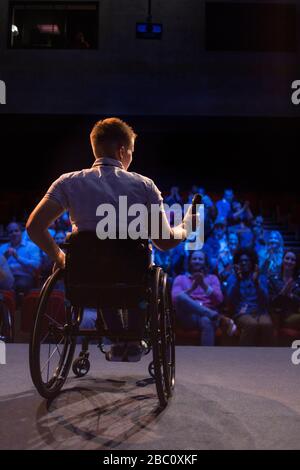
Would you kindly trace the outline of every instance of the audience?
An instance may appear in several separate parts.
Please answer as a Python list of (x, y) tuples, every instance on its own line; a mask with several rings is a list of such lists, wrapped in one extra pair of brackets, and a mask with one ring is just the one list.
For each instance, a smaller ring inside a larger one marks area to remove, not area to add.
[(179, 193), (179, 189), (177, 186), (173, 186), (172, 188), (171, 186), (170, 195), (165, 198), (164, 202), (170, 206), (175, 205), (173, 204), (178, 204), (182, 205), (183, 202), (181, 197)]
[(204, 250), (207, 254), (209, 261), (210, 266), (213, 271), (217, 268), (217, 263), (220, 253), (228, 248), (227, 235), (226, 231), (227, 227), (226, 222), (226, 218), (219, 217), (215, 220), (213, 229), (212, 234), (205, 242)]
[(253, 247), (259, 257), (261, 253), (261, 252), (265, 250), (267, 242), (268, 235), (266, 230), (264, 230), (264, 222), (263, 217), (259, 215), (254, 218), (252, 223), (253, 241)]
[(230, 319), (220, 314), (218, 309), (223, 300), (223, 296), (218, 278), (215, 275), (209, 274), (208, 258), (205, 252), (201, 251), (193, 251), (189, 257), (188, 272), (175, 278), (172, 289), (172, 297), (175, 307), (177, 316), (181, 324), (188, 329), (198, 329), (201, 333), (201, 344), (204, 346), (210, 346), (214, 345), (215, 339), (215, 330), (219, 324), (226, 327), (229, 334), (233, 333), (235, 325)]
[(216, 267), (218, 276), (222, 284), (222, 288), (226, 288), (227, 282), (230, 275), (234, 273), (234, 269), (233, 260), (235, 254), (239, 247), (239, 241), (238, 237), (235, 232), (228, 235), (228, 246), (222, 250), (219, 254)]
[(4, 255), (7, 261), (14, 278), (14, 286), (17, 293), (26, 293), (34, 286), (35, 276), (41, 262), (39, 249), (36, 245), (29, 241), (24, 241), (22, 238), (22, 233), (20, 225), (14, 222), (8, 225), (7, 230), (10, 241), (0, 246), (0, 255)]
[(260, 255), (259, 266), (261, 272), (267, 275), (279, 273), (281, 269), (282, 262), (283, 256), (283, 239), (281, 235), (278, 231), (271, 231), (268, 235), (267, 241), (265, 249), (260, 251)]
[[(164, 201), (169, 205), (178, 204), (182, 208), (184, 203), (191, 202), (196, 192), (201, 194), (204, 207), (204, 244), (198, 233), (192, 231), (186, 241), (173, 249), (163, 252), (153, 247), (153, 263), (162, 267), (167, 272), (177, 317), (181, 325), (188, 329), (198, 329), (201, 336), (201, 345), (214, 345), (216, 327), (227, 328), (231, 334), (235, 326), (222, 312), (229, 312), (239, 328), (239, 345), (272, 344), (273, 336), (273, 323), (276, 329), (283, 327), (300, 330), (300, 279), (298, 270), (296, 253), (291, 250), (284, 252), (284, 242), (280, 232), (265, 230), (263, 217), (259, 214), (254, 217), (248, 201), (243, 204), (235, 198), (233, 190), (229, 188), (224, 191), (223, 198), (215, 203), (202, 187), (194, 185), (188, 194), (181, 193), (178, 186), (173, 186)], [(27, 234), (16, 221), (16, 216), (7, 227), (6, 235), (2, 230), (2, 238), (5, 243), (0, 244), (0, 290), (9, 290), (26, 294), (32, 288), (40, 288), (52, 271), (53, 263), (30, 240)], [(49, 233), (59, 245), (65, 242), (66, 234), (71, 230), (70, 215), (66, 212), (50, 226)], [(87, 328), (95, 327), (96, 314), (95, 310), (86, 309), (83, 320), (83, 326)]]
[(232, 203), (234, 199), (234, 193), (232, 189), (225, 189), (223, 198), (221, 200), (217, 201), (216, 205), (218, 216), (218, 217), (226, 219), (226, 220), (230, 218), (232, 214)]
[(300, 329), (300, 280), (297, 263), (297, 257), (295, 253), (291, 251), (286, 251), (283, 258), (280, 274), (271, 274), (268, 279), (270, 296), (270, 305), (274, 322), (277, 327), (285, 327), (297, 329)]
[(251, 212), (250, 207), (247, 201), (244, 206), (239, 202), (235, 201), (232, 205), (233, 209), (232, 220), (234, 224), (228, 228), (229, 233), (234, 233), (238, 234), (240, 247), (245, 248), (250, 248), (253, 246), (253, 242), (254, 236), (252, 230), (247, 226), (252, 222), (253, 216)]
[(0, 290), (12, 290), (14, 286), (14, 278), (6, 258), (2, 255), (0, 255)]
[(204, 234), (205, 240), (211, 235), (217, 215), (217, 210), (215, 205), (212, 200), (208, 195), (204, 194), (202, 197), (202, 203), (204, 206)]
[(267, 279), (263, 276), (259, 274), (257, 255), (253, 250), (242, 248), (235, 253), (234, 257), (235, 273), (230, 276), (228, 280), (227, 293), (227, 301), (230, 309), (233, 313), (233, 317), (241, 332), (240, 337), (240, 346), (255, 346), (260, 338), (260, 345), (272, 345), (273, 329), (271, 318), (268, 312), (268, 292)]

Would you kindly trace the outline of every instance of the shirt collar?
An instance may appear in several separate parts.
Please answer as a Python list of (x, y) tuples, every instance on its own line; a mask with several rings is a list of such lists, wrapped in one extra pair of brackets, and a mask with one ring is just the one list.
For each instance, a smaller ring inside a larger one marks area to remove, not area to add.
[(114, 158), (108, 157), (104, 157), (102, 158), (97, 158), (92, 166), (92, 167), (103, 166), (114, 166), (123, 169), (123, 165), (122, 165), (121, 161), (118, 160)]

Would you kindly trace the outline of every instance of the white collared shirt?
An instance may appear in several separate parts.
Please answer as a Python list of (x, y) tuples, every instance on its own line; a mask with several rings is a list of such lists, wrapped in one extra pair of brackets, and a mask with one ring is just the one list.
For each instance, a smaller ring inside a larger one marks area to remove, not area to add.
[(123, 167), (121, 162), (113, 158), (101, 158), (96, 160), (91, 168), (65, 174), (61, 175), (50, 187), (46, 193), (45, 197), (53, 200), (60, 204), (62, 208), (69, 211), (72, 225), (72, 230), (95, 230), (100, 218), (96, 216), (97, 207), (101, 204), (111, 204), (117, 209), (116, 213), (118, 218), (119, 196), (127, 196), (127, 205), (129, 206), (136, 203), (145, 204), (149, 210), (151, 204), (161, 204), (163, 200), (160, 192), (152, 180), (137, 173), (126, 171)]

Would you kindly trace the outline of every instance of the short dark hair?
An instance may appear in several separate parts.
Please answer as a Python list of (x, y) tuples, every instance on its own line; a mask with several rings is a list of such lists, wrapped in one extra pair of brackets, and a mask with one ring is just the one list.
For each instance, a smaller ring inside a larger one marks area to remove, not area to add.
[(249, 248), (239, 248), (234, 255), (233, 259), (233, 263), (236, 264), (238, 264), (240, 260), (240, 259), (243, 255), (247, 255), (251, 261), (252, 267), (253, 269), (258, 263), (258, 256), (256, 252), (253, 249)]
[(97, 155), (105, 156), (110, 156), (114, 153), (117, 148), (122, 146), (129, 147), (131, 143), (132, 139), (135, 139), (137, 135), (129, 125), (120, 119), (114, 117), (98, 121), (94, 126), (91, 132), (90, 136), (91, 142), (95, 150), (96, 157)]

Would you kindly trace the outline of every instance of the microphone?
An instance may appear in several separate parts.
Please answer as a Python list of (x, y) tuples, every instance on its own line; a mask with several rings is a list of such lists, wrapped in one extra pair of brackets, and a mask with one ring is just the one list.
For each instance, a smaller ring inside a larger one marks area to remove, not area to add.
[[(201, 204), (202, 200), (202, 196), (198, 193), (196, 193), (193, 197), (192, 202), (193, 210), (196, 211), (196, 205), (197, 205)], [(193, 212), (193, 214), (195, 213), (197, 212)]]

